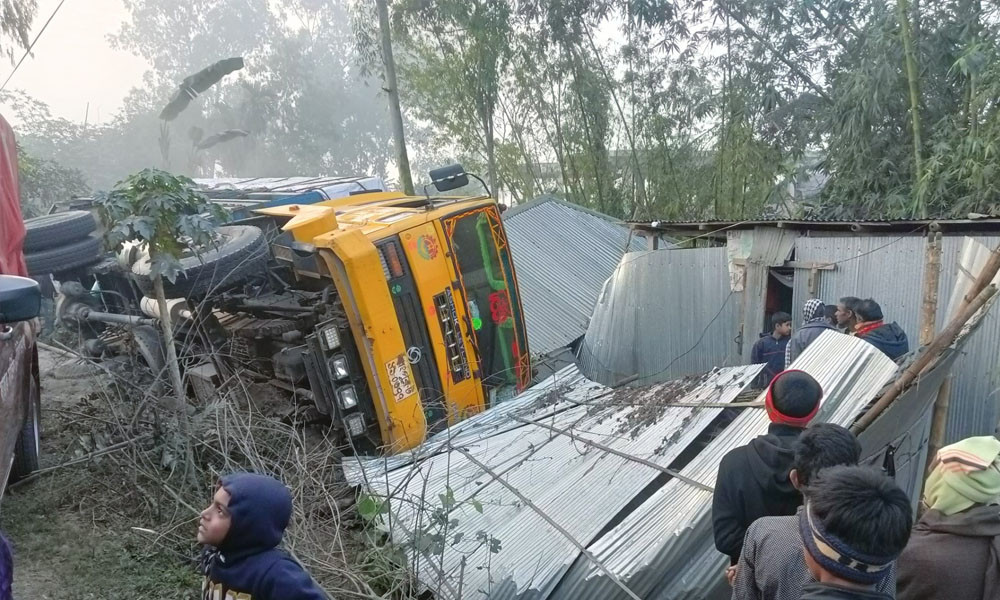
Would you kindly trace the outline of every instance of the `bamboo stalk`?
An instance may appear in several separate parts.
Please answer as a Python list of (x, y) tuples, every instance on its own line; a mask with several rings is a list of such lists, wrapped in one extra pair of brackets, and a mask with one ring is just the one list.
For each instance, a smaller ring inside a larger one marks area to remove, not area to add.
[(975, 299), (958, 314), (953, 317), (949, 323), (924, 350), (871, 408), (852, 426), (852, 431), (857, 434), (865, 430), (899, 395), (906, 388), (936, 360), (944, 350), (954, 342), (963, 327), (971, 318), (997, 291), (996, 286), (990, 285), (983, 290)]
[(940, 233), (931, 233), (928, 237), (924, 277), (924, 286), (921, 317), (921, 325), (919, 341), (921, 347), (928, 345), (933, 339), (936, 328), (936, 317), (938, 306), (938, 290), (940, 278), (941, 250), (941, 244)]

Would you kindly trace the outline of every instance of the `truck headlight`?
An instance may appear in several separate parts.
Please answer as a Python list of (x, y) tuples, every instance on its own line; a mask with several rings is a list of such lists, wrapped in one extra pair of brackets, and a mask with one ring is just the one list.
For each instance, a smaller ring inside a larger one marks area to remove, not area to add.
[(359, 413), (355, 413), (345, 417), (344, 422), (348, 433), (352, 438), (362, 436), (365, 431), (365, 425), (363, 416)]
[(340, 404), (342, 409), (347, 410), (357, 406), (357, 395), (354, 386), (349, 385), (341, 388), (337, 392)]
[(339, 333), (336, 326), (332, 326), (324, 329), (321, 332), (322, 339), (326, 350), (334, 350), (340, 347), (340, 342)]
[(339, 380), (347, 379), (350, 374), (346, 357), (342, 354), (338, 354), (331, 359), (329, 364), (331, 372), (336, 379)]

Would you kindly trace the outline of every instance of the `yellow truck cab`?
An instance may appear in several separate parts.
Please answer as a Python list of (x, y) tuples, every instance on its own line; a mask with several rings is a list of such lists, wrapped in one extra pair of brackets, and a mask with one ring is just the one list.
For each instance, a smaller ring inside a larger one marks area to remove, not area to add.
[(371, 192), (310, 204), (292, 204), (256, 210), (277, 220), (281, 233), (270, 243), (273, 259), (290, 267), (299, 288), (322, 289), (332, 283), (336, 291), (332, 314), (305, 337), (304, 361), (310, 388), (319, 409), (340, 422), (348, 439), (360, 450), (377, 449), (390, 454), (411, 449), (425, 440), (427, 435), (481, 411), (499, 399), (527, 388), (532, 376), (529, 352), (517, 282), (498, 203), (490, 197), (407, 196), (397, 192)]

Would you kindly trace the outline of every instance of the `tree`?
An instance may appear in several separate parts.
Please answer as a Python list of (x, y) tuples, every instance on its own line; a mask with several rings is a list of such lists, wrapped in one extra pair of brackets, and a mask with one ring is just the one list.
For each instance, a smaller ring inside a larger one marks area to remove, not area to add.
[(16, 47), (27, 49), (30, 45), (29, 36), (31, 27), (37, 8), (37, 0), (6, 0), (0, 4), (0, 52), (4, 53), (13, 63)]
[(185, 468), (189, 476), (193, 474), (193, 456), (188, 433), (187, 402), (176, 349), (173, 327), (163, 285), (163, 277), (174, 283), (180, 271), (180, 258), (183, 251), (196, 252), (212, 243), (216, 237), (211, 215), (220, 221), (225, 217), (220, 208), (192, 189), (194, 183), (189, 179), (154, 169), (145, 169), (118, 183), (111, 192), (98, 197), (99, 212), (107, 230), (106, 237), (109, 244), (119, 249), (125, 242), (132, 241), (144, 244), (149, 256), (151, 267), (150, 271), (159, 312), (159, 321), (163, 330), (166, 359), (174, 392), (174, 419), (177, 430), (175, 449), (186, 459)]
[(38, 158), (25, 151), (18, 146), (18, 172), (21, 207), (24, 218), (36, 217), (47, 213), (48, 209), (57, 203), (77, 197), (88, 195), (91, 191), (84, 174), (77, 169), (65, 167), (51, 160)]
[(381, 41), (382, 59), (384, 70), (385, 91), (389, 100), (389, 110), (397, 156), (398, 168), (405, 193), (413, 196), (414, 190), (410, 170), (410, 166), (406, 146), (404, 129), (400, 105), (398, 83), (394, 57), (392, 48), (391, 33), (388, 14), (387, 0), (376, 0)]

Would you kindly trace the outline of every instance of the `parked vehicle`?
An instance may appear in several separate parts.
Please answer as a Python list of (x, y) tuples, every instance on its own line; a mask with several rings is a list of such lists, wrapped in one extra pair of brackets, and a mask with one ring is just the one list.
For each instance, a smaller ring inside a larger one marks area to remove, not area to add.
[[(359, 451), (393, 453), (416, 447), (430, 433), (457, 422), (526, 387), (533, 377), (514, 267), (496, 201), (489, 197), (407, 196), (398, 192), (360, 190), (341, 197), (290, 203), (274, 199), (252, 209), (253, 216), (218, 227), (219, 243), (182, 259), (182, 275), (165, 287), (187, 376), (191, 389), (207, 388), (237, 369), (309, 400), (318, 412), (332, 420), (344, 442)], [(162, 348), (155, 325), (160, 315), (152, 296), (149, 260), (140, 247), (130, 247), (89, 269), (89, 278), (63, 284), (57, 312), (61, 322), (90, 333), (86, 348), (95, 355), (132, 349), (156, 372), (162, 371)], [(432, 174), (439, 191), (446, 192), (469, 183), (464, 170), (457, 166)]]
[(41, 297), (37, 282), (22, 276), (27, 274), (22, 253), (22, 245), (25, 234), (22, 226), (17, 177), (17, 158), (13, 132), (7, 122), (0, 115), (0, 496), (8, 482), (19, 479), (37, 469), (40, 450), (40, 390), (37, 348), (35, 341)]

